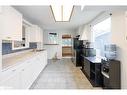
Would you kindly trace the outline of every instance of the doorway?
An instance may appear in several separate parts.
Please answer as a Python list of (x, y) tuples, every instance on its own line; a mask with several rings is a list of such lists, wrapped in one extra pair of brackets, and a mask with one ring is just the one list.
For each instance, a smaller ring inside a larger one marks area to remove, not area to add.
[(72, 57), (72, 39), (71, 35), (62, 35), (62, 57)]

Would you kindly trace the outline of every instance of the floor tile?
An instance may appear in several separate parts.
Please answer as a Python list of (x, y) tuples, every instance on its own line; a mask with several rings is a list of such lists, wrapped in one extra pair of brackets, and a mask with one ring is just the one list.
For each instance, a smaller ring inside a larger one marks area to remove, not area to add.
[(57, 61), (49, 60), (48, 59), (48, 64), (46, 68), (42, 71), (38, 78), (33, 84), (30, 89), (99, 89), (101, 88), (96, 88), (92, 87), (92, 86), (85, 76), (81, 71), (80, 68), (75, 67), (73, 63), (72, 63), (70, 59), (62, 59)]

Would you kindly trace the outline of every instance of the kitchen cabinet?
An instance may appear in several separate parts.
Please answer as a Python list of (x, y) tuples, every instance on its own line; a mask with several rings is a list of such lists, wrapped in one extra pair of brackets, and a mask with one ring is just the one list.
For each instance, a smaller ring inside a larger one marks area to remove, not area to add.
[[(20, 85), (21, 81), (20, 83), (21, 77), (19, 73), (15, 68), (14, 70), (6, 71), (8, 72), (3, 72), (5, 77), (2, 81), (1, 79), (0, 86), (1, 88), (6, 89), (20, 89), (21, 87), (21, 83)], [(10, 74), (12, 75), (9, 75)], [(8, 76), (8, 77), (7, 78), (7, 76)]]
[(109, 59), (111, 60), (106, 61), (108, 60), (102, 60), (102, 67), (101, 72), (103, 76), (103, 88), (106, 89), (121, 89), (121, 66), (120, 61), (116, 60), (113, 60)]
[(90, 62), (88, 60), (84, 59), (84, 70), (86, 73), (89, 78), (90, 76)]
[(83, 67), (82, 70), (83, 72), (87, 77), (90, 82), (93, 86), (102, 86), (102, 83), (103, 79), (102, 81), (101, 67), (101, 58), (93, 57), (84, 57)]
[(30, 31), (30, 42), (42, 42), (43, 37), (41, 36), (43, 36), (42, 32), (43, 32), (41, 28), (36, 25), (32, 25)]
[(46, 52), (44, 50), (44, 53), (39, 55), (40, 56), (37, 56), (34, 58), (28, 61), (26, 64), (28, 63), (30, 65), (26, 66), (24, 66), (26, 67), (22, 69), (21, 74), (22, 79), (23, 77), (22, 82), (22, 86), (23, 90), (25, 88), (30, 88), (30, 87), (32, 84), (36, 79), (40, 73), (44, 68), (47, 64), (47, 61), (44, 61), (48, 59), (44, 59), (48, 57), (45, 57)]
[(102, 86), (103, 81), (101, 71), (101, 63), (91, 63), (90, 66), (90, 80), (93, 86)]
[(1, 77), (0, 80), (0, 87), (6, 88), (19, 89), (29, 89), (33, 83), (37, 78), (42, 70), (44, 69), (47, 64), (47, 51), (42, 51), (42, 52), (30, 58), (25, 61), (24, 61), (19, 65), (15, 67), (10, 70), (10, 69), (6, 71), (2, 72), (2, 74), (0, 76)]
[(38, 36), (38, 42), (41, 42), (42, 38), (42, 30), (39, 26), (37, 30), (38, 30), (37, 38)]
[[(32, 62), (31, 64), (29, 64), (29, 65), (24, 67), (23, 69), (21, 70), (21, 77), (22, 77), (21, 83), (22, 82), (22, 90), (23, 88), (29, 88), (35, 79), (34, 77), (34, 74), (36, 72), (34, 69), (37, 66), (34, 66), (35, 60), (31, 60), (31, 61), (26, 62), (26, 65), (27, 63)], [(33, 61), (33, 62), (32, 61)]]
[(0, 30), (2, 37), (3, 40), (14, 40), (21, 41), (22, 39), (22, 14), (17, 11), (17, 10), (12, 7), (8, 6), (2, 6), (0, 17), (1, 23), (0, 25), (3, 27), (0, 27)]
[[(7, 89), (20, 89), (20, 75), (18, 73), (14, 75), (5, 81), (1, 83), (3, 84), (1, 84), (2, 86), (0, 87)], [(12, 86), (13, 84), (13, 88)]]

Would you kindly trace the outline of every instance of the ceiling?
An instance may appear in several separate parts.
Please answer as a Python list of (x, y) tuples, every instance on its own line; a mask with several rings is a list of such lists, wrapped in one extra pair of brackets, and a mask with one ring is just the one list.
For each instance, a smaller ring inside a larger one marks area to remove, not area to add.
[(43, 29), (48, 30), (66, 29), (75, 29), (81, 25), (85, 24), (89, 22), (94, 19), (94, 18), (100, 14), (105, 11), (119, 10), (123, 9), (126, 10), (127, 8), (126, 6), (85, 6), (83, 10), (84, 11), (81, 11), (81, 7), (79, 6), (74, 6), (74, 8), (70, 22), (55, 22), (54, 18), (53, 17), (52, 10), (51, 12), (50, 6), (12, 6), (22, 13), (24, 18), (30, 22), (34, 24), (36, 24), (43, 28)]

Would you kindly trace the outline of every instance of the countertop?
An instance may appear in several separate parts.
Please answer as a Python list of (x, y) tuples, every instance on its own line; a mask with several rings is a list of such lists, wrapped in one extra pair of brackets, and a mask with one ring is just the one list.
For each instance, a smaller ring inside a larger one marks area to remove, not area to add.
[(102, 58), (96, 56), (94, 57), (87, 57), (83, 56), (83, 57), (93, 63), (101, 63), (101, 60)]
[(2, 61), (2, 67), (3, 71), (5, 69), (7, 69), (16, 65), (34, 56), (39, 54), (40, 53), (41, 53), (46, 50), (40, 51), (26, 50), (27, 51), (17, 54), (13, 55), (15, 54), (11, 55), (7, 56), (9, 55), (5, 56), (7, 55), (3, 56)]

